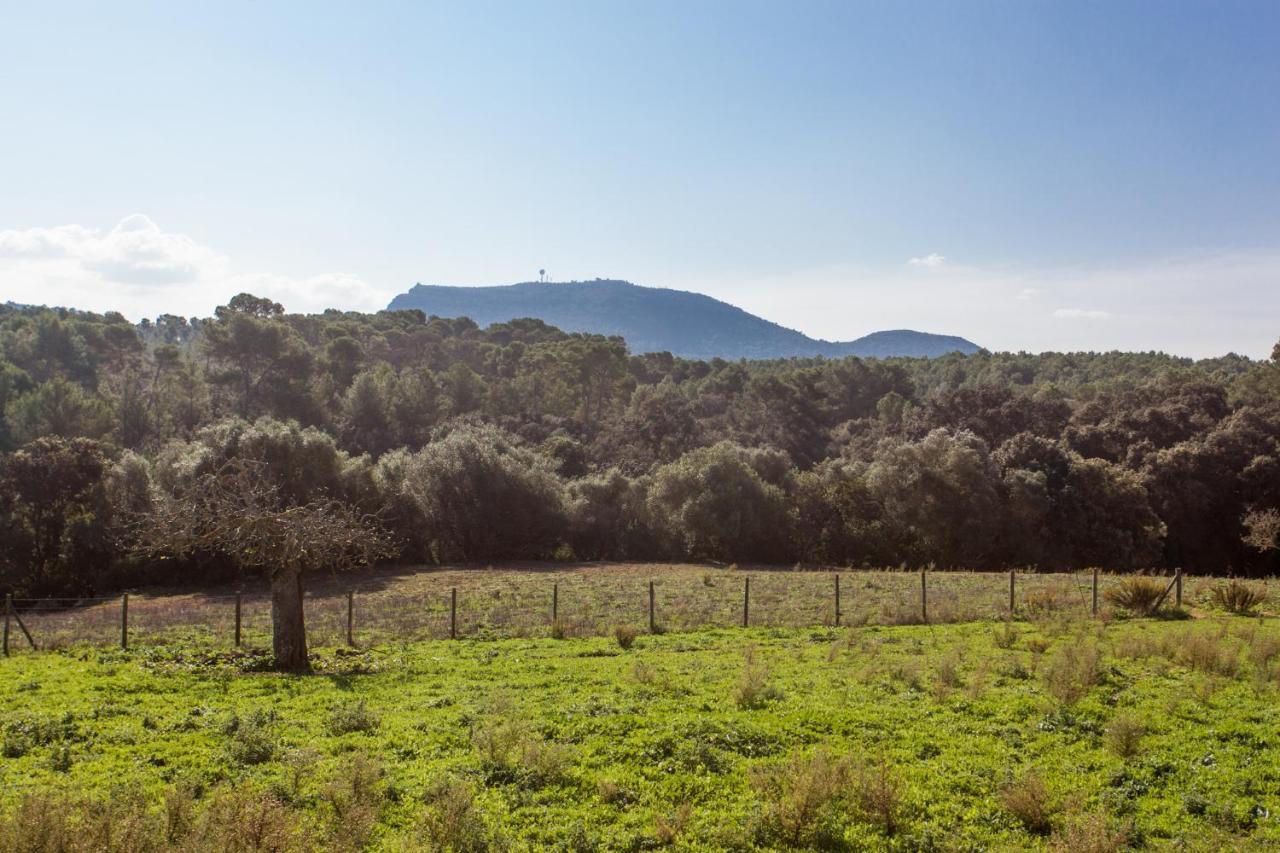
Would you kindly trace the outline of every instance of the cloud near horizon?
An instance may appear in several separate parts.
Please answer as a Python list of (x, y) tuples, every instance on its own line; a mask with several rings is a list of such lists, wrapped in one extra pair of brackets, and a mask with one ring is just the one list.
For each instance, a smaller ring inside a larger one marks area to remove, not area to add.
[(241, 291), (269, 297), (296, 312), (319, 312), (331, 307), (352, 310), (378, 310), (386, 306), (387, 297), (356, 275), (337, 272), (301, 277), (264, 272), (238, 272), (224, 255), (182, 234), (165, 231), (145, 214), (131, 214), (108, 230), (96, 229), (77, 224), (0, 231), (0, 299), (22, 303), (73, 307), (97, 311), (117, 310), (134, 320), (166, 313), (210, 317), (215, 307)]
[(946, 257), (938, 253), (931, 253), (922, 257), (914, 257), (908, 260), (908, 265), (916, 267), (921, 267), (929, 269), (936, 269), (942, 267), (946, 262)]

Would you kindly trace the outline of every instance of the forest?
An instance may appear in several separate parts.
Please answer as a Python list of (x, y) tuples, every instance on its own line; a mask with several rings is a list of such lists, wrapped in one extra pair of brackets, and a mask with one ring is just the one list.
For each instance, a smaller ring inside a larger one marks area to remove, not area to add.
[(138, 544), (139, 524), (156, 507), (203, 501), (200, 479), (231, 464), (254, 464), (270, 482), (269, 499), (286, 508), (326, 501), (376, 523), (383, 545), (367, 557), (398, 562), (483, 564), (506, 560), (662, 560), (883, 567), (1164, 570), (1244, 576), (1275, 575), (1280, 557), (1280, 343), (1268, 361), (1235, 355), (1199, 361), (1157, 353), (979, 353), (926, 359), (683, 360), (664, 353), (631, 354), (623, 339), (565, 333), (533, 319), (479, 327), (469, 320), (427, 317), (420, 310), (290, 315), (277, 303), (242, 293), (205, 320), (165, 315), (136, 324), (121, 315), (4, 305), (0, 313), (0, 588), (18, 595), (89, 595), (140, 583), (197, 584), (227, 579), (245, 564), (198, 543), (170, 557)]

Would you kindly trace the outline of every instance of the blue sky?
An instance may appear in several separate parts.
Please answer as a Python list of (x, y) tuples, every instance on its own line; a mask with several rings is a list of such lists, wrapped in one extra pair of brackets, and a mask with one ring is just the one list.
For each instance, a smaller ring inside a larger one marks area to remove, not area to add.
[(533, 278), (542, 266), (556, 279), (610, 277), (707, 293), (816, 336), (846, 340), (876, 329), (906, 327), (963, 335), (994, 349), (1160, 349), (1190, 355), (1267, 354), (1280, 332), (1280, 4), (1274, 2), (606, 3), (22, 3), (0, 0), (0, 298), (146, 313), (204, 314), (241, 288), (276, 296), (292, 309), (376, 308), (413, 283), (497, 284)]

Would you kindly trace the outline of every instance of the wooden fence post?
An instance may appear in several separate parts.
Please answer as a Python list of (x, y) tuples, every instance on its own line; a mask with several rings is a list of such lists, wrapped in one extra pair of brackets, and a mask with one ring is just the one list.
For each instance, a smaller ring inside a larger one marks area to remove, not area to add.
[(121, 604), (122, 608), (121, 613), (121, 646), (123, 650), (128, 650), (128, 601), (129, 597), (127, 593), (122, 595)]
[(1092, 572), (1092, 614), (1095, 618), (1098, 614), (1099, 596), (1099, 570), (1095, 567)]
[(744, 578), (744, 589), (743, 612), (742, 623), (744, 628), (749, 627), (749, 608), (750, 586), (750, 576)]
[(1015, 591), (1016, 577), (1014, 569), (1009, 571), (1009, 610), (1010, 616), (1014, 615), (1016, 611), (1016, 593)]
[(3, 639), (3, 656), (9, 657), (10, 620), (10, 616), (12, 609), (12, 598), (11, 594), (6, 594), (4, 608)]
[(235, 614), (234, 637), (234, 643), (236, 648), (240, 647), (242, 643), (242, 591), (237, 591), (235, 598)]
[(552, 620), (553, 626), (558, 620), (558, 583), (553, 583), (552, 610)]
[(457, 601), (457, 587), (452, 587), (451, 592), (450, 617), (450, 639), (456, 639), (456, 623)]
[(920, 572), (921, 590), (921, 612), (922, 622), (928, 623), (927, 585), (927, 579), (926, 570), (922, 569)]
[(834, 575), (834, 618), (836, 627), (840, 627), (841, 615), (840, 582), (840, 576), (838, 573)]
[(655, 615), (655, 593), (654, 582), (651, 580), (648, 585), (649, 602), (649, 631), (651, 634), (655, 633), (656, 624)]
[(1175, 589), (1175, 605), (1178, 609), (1182, 609), (1182, 595), (1183, 589), (1182, 574), (1182, 570), (1180, 567), (1176, 569), (1175, 580), (1176, 584)]
[(354, 610), (354, 590), (349, 590), (347, 598), (347, 643), (351, 648), (355, 646), (353, 634)]

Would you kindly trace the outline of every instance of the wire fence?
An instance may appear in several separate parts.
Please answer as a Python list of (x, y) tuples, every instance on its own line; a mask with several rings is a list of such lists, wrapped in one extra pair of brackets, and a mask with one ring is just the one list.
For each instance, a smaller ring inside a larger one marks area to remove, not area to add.
[[(620, 624), (671, 631), (748, 626), (781, 628), (942, 623), (1011, 618), (1074, 618), (1108, 614), (1106, 590), (1123, 576), (1092, 572), (1072, 574), (969, 572), (743, 570), (689, 566), (595, 566), (567, 569), (386, 570), (353, 584), (339, 576), (314, 579), (303, 601), (308, 634), (312, 647), (357, 646), (433, 639), (600, 635)], [(5, 636), (6, 654), (83, 645), (135, 647), (180, 644), (216, 649), (269, 647), (271, 635), (271, 600), (267, 588), (212, 593), (152, 591), (112, 597), (8, 600)], [(1188, 594), (1194, 596), (1206, 579), (1187, 577)], [(1176, 581), (1179, 604), (1184, 593), (1180, 578)]]

